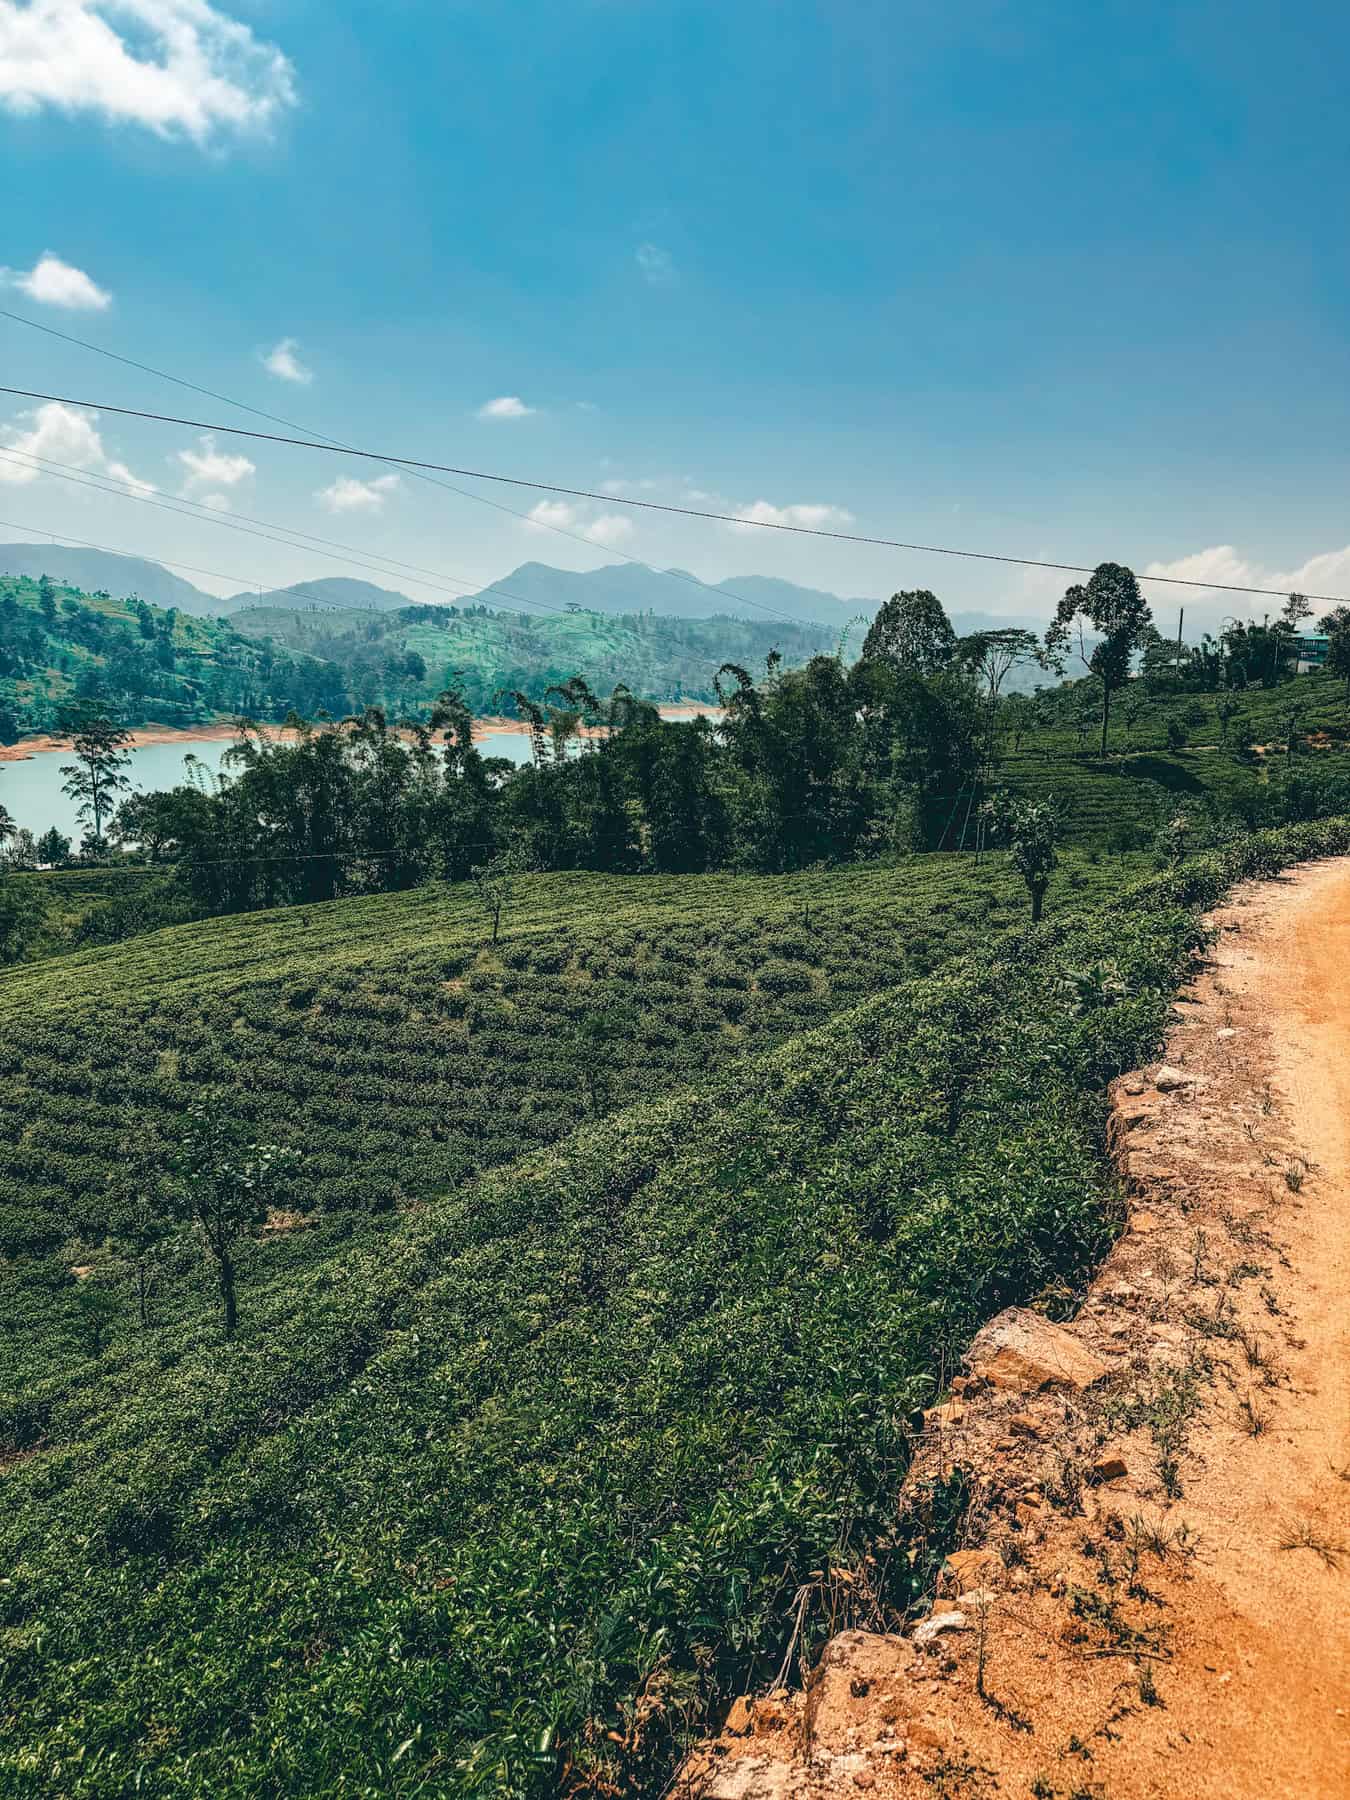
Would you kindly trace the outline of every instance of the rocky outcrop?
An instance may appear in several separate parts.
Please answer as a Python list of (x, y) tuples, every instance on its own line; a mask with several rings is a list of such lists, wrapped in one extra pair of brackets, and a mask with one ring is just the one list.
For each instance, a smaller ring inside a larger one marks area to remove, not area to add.
[(1027, 1308), (1009, 1308), (987, 1324), (975, 1337), (966, 1359), (971, 1376), (997, 1389), (1033, 1393), (1047, 1387), (1062, 1387), (1082, 1391), (1105, 1377), (1109, 1366), (1086, 1347), (1080, 1337)]

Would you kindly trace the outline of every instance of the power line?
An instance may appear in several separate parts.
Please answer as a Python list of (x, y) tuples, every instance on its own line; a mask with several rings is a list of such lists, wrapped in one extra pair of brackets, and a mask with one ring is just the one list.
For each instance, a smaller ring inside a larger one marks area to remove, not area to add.
[[(1090, 566), (960, 548), (906, 542), (872, 535), (751, 518), (705, 509), (602, 493), (561, 484), (356, 448), (310, 438), (297, 438), (103, 403), (95, 400), (0, 386), (0, 393), (189, 428), (333, 454), (344, 454), (386, 466), (455, 475), (540, 492), (625, 506), (636, 509), (815, 538), (1057, 572), (1091, 575)], [(1285, 597), (1276, 589), (1172, 576), (1148, 575), (1141, 580), (1208, 591), (1231, 592), (1280, 599)], [(1347, 597), (1312, 593), (1304, 597), (1324, 603), (1345, 604)]]
[[(310, 546), (290, 539), (308, 539), (314, 545), (344, 553), (339, 560), (389, 579), (396, 572), (402, 580), (409, 577), (400, 571), (417, 569), (418, 565), (400, 564), (377, 553), (372, 561), (359, 549), (241, 514), (226, 517), (183, 496), (152, 496), (136, 491), (135, 485), (23, 452), (0, 448), (0, 458), (55, 474), (60, 479), (186, 517), (200, 516), (208, 523), (301, 550)], [(412, 578), (415, 582), (461, 598), (478, 596), (482, 586), (469, 579), (430, 571)], [(499, 590), (506, 599), (515, 599), (562, 617), (565, 610), (527, 596), (513, 595), (510, 590)], [(290, 583), (289, 591), (309, 591), (310, 583)], [(520, 607), (505, 605), (502, 609), (519, 613)], [(260, 586), (255, 579), (245, 584), (249, 589)], [(393, 571), (380, 566), (385, 562), (394, 564)], [(250, 526), (267, 526), (268, 530), (252, 530)]]
[[(127, 556), (135, 556), (141, 553), (111, 547), (7, 519), (0, 519), (0, 526), (10, 529), (36, 533), (40, 537), (45, 536), (64, 544), (95, 549), (107, 554)], [(204, 568), (162, 557), (155, 559), (171, 568), (177, 568), (223, 580), (239, 582), (246, 588), (256, 585), (252, 580), (233, 574)]]
[[(0, 306), (0, 316), (58, 339), (267, 420), (297, 431), (309, 430), (296, 422), (232, 398), (9, 310)], [(489, 497), (456, 487), (424, 469), (408, 467), (414, 477), (458, 496), (575, 541), (593, 552), (640, 567), (649, 568), (642, 560), (612, 546), (598, 545), (594, 540), (550, 521), (539, 520)], [(677, 579), (724, 600), (731, 599), (794, 625), (802, 622), (771, 606), (702, 581), (687, 571), (670, 569), (652, 572), (669, 579)], [(311, 434), (335, 449), (350, 450), (348, 446), (319, 432)]]

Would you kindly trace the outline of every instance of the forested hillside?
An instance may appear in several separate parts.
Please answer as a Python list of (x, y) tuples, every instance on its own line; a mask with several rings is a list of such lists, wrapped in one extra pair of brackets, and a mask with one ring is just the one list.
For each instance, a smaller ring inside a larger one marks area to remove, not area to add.
[(537, 617), (481, 607), (408, 607), (390, 612), (248, 608), (221, 621), (155, 608), (140, 600), (64, 587), (48, 578), (0, 577), (0, 743), (56, 728), (72, 704), (113, 714), (124, 724), (190, 726), (240, 714), (277, 723), (291, 713), (338, 716), (376, 705), (393, 717), (426, 716), (443, 688), (457, 685), (474, 714), (512, 710), (511, 690), (537, 694), (586, 670), (594, 684), (626, 683), (637, 695), (659, 701), (712, 700), (718, 666), (725, 661), (761, 663), (775, 649), (790, 667), (834, 646), (837, 636), (822, 626), (642, 615), (611, 617), (579, 612)]
[(268, 718), (282, 717), (293, 708), (307, 714), (326, 707), (341, 711), (346, 694), (337, 671), (304, 654), (292, 655), (242, 637), (226, 624), (102, 592), (90, 594), (41, 578), (0, 577), (0, 742), (13, 743), (23, 734), (57, 729), (72, 709), (113, 713), (123, 724), (156, 723), (185, 727), (244, 712)]
[(578, 610), (537, 616), (518, 611), (494, 611), (483, 605), (415, 606), (378, 614), (333, 609), (245, 608), (231, 616), (233, 629), (341, 668), (352, 708), (376, 704), (395, 714), (423, 709), (441, 688), (456, 686), (472, 712), (481, 717), (503, 710), (503, 691), (523, 690), (541, 699), (546, 689), (580, 674), (601, 694), (624, 682), (638, 696), (657, 701), (714, 700), (717, 668), (726, 661), (759, 665), (775, 649), (789, 668), (837, 646), (839, 630), (820, 625), (730, 617), (675, 618), (656, 613), (610, 615)]

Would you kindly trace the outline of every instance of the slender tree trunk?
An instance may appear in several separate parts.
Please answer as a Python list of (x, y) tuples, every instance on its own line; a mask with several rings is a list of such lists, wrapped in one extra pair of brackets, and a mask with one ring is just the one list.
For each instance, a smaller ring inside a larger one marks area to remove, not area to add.
[(1037, 886), (1031, 889), (1031, 922), (1035, 924), (1041, 922), (1044, 893), (1043, 887)]
[(1110, 687), (1103, 683), (1103, 705), (1100, 750), (1100, 759), (1105, 759), (1107, 752), (1107, 740), (1109, 721), (1111, 697)]

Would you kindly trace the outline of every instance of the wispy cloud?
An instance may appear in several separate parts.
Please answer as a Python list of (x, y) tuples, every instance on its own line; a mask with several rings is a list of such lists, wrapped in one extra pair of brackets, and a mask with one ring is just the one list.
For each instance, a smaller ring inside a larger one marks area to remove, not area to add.
[(489, 421), (518, 420), (532, 415), (537, 409), (525, 404), (519, 396), (507, 395), (489, 400), (477, 409), (477, 417), (481, 420)]
[(633, 522), (627, 515), (613, 514), (601, 514), (583, 527), (583, 535), (596, 544), (604, 546), (614, 546), (626, 541), (633, 535), (634, 527)]
[(19, 114), (51, 108), (73, 114), (89, 113), (115, 124), (137, 124), (165, 137), (183, 136), (202, 145), (224, 133), (266, 132), (296, 100), (294, 73), (290, 60), (274, 45), (259, 40), (248, 25), (199, 0), (0, 0), (0, 104)]
[(214, 435), (204, 432), (199, 439), (200, 449), (186, 449), (176, 452), (176, 460), (187, 470), (185, 488), (232, 488), (256, 472), (256, 465), (243, 453), (227, 453), (216, 449)]
[[(1203, 583), (1216, 583), (1212, 593), (1219, 594), (1217, 583), (1270, 589), (1276, 597), (1294, 592), (1341, 593), (1350, 596), (1350, 546), (1313, 555), (1293, 569), (1272, 570), (1228, 545), (1213, 546), (1167, 562), (1150, 562), (1141, 573), (1141, 578), (1167, 576)], [(1261, 601), (1261, 595), (1247, 596), (1255, 604)], [(1241, 604), (1243, 596), (1233, 596), (1234, 601)], [(1204, 598), (1204, 591), (1199, 589), (1196, 597)]]
[(298, 355), (298, 341), (292, 337), (286, 337), (279, 341), (262, 359), (264, 367), (278, 379), (295, 384), (308, 385), (314, 380), (313, 371), (301, 361)]
[(600, 546), (607, 547), (615, 546), (631, 537), (634, 529), (632, 520), (625, 515), (610, 513), (595, 514), (588, 509), (578, 507), (561, 500), (544, 499), (536, 503), (529, 514), (525, 524), (536, 529), (559, 529), (573, 532)]
[(736, 508), (736, 517), (751, 526), (786, 526), (809, 530), (842, 528), (854, 522), (854, 516), (844, 508), (824, 503), (794, 503), (779, 507), (762, 499), (753, 503)]
[[(16, 421), (0, 429), (0, 450), (24, 457), (41, 458), (67, 468), (101, 473), (142, 493), (155, 493), (155, 485), (136, 476), (124, 463), (109, 457), (96, 424), (97, 414), (77, 410), (56, 402), (50, 402), (17, 415)], [(44, 472), (30, 462), (17, 461), (8, 454), (0, 457), (0, 483), (18, 486), (38, 482)]]
[(673, 257), (668, 250), (654, 243), (644, 242), (635, 250), (635, 259), (643, 276), (652, 286), (670, 285), (676, 278), (677, 273)]
[(104, 311), (113, 303), (111, 294), (99, 286), (83, 271), (65, 262), (50, 251), (46, 251), (30, 271), (0, 270), (0, 283), (16, 288), (36, 303), (71, 310)]
[(339, 477), (326, 488), (317, 491), (314, 498), (327, 510), (334, 513), (357, 512), (376, 512), (381, 511), (387, 499), (400, 485), (400, 476), (392, 473), (365, 481), (351, 477)]
[(574, 529), (578, 520), (577, 509), (565, 502), (558, 500), (541, 500), (531, 508), (526, 523), (539, 528), (549, 528)]

